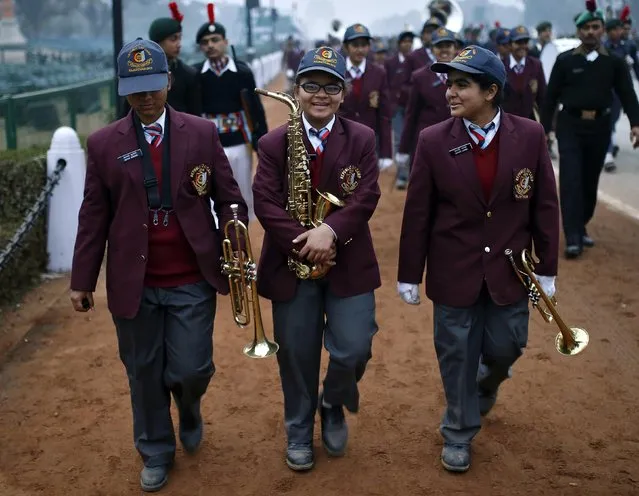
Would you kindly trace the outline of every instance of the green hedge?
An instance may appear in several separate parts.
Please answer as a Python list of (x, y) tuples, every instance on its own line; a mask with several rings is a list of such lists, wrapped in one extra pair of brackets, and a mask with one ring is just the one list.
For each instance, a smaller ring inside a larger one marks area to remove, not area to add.
[[(12, 150), (0, 152), (0, 252), (4, 251), (16, 231), (22, 223), (27, 212), (33, 205), (46, 182), (46, 159), (38, 160), (33, 159), (46, 154), (46, 147), (39, 148), (35, 147), (30, 149)], [(41, 215), (30, 232), (24, 239), (21, 247), (16, 251), (0, 274), (0, 308), (17, 303), (26, 292), (39, 282), (41, 273), (46, 269), (48, 258), (46, 247), (46, 215)]]

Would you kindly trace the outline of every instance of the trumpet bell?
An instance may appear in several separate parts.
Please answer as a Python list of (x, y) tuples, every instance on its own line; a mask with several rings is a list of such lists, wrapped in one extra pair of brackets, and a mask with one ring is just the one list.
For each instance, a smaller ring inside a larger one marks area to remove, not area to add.
[(570, 329), (574, 342), (574, 345), (569, 347), (565, 345), (563, 334), (560, 331), (555, 338), (555, 345), (558, 352), (566, 356), (572, 356), (576, 355), (585, 349), (589, 342), (589, 334), (585, 329), (574, 327)]
[(279, 349), (279, 344), (271, 342), (265, 339), (264, 341), (259, 342), (255, 340), (244, 347), (243, 352), (245, 355), (251, 358), (264, 358), (268, 357), (277, 353)]

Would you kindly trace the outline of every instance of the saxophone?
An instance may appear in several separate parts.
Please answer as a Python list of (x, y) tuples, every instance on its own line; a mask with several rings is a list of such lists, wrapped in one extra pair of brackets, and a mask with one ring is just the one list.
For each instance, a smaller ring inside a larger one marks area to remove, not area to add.
[[(289, 94), (281, 92), (273, 92), (256, 87), (255, 93), (270, 97), (287, 105), (289, 109), (287, 136), (288, 144), (287, 149), (288, 195), (286, 209), (289, 215), (307, 229), (318, 227), (335, 207), (343, 207), (346, 203), (330, 193), (317, 191), (317, 201), (313, 203), (313, 194), (310, 170), (310, 157), (303, 140), (304, 129), (300, 118), (301, 114), (299, 103)], [(331, 266), (314, 265), (290, 256), (288, 260), (288, 268), (294, 272), (299, 279), (318, 279), (324, 277)]]

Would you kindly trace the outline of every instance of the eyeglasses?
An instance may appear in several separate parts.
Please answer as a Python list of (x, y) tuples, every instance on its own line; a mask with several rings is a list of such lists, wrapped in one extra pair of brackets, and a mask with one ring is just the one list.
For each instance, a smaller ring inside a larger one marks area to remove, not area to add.
[(305, 92), (310, 94), (314, 94), (318, 93), (322, 88), (327, 95), (337, 95), (344, 89), (340, 84), (330, 83), (325, 85), (321, 85), (317, 83), (307, 82), (299, 85)]

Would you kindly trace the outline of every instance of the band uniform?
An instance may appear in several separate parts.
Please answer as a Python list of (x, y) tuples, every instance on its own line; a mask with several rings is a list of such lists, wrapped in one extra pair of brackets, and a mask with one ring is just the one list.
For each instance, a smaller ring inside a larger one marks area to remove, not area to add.
[(243, 197), (248, 205), (250, 221), (255, 219), (252, 195), (253, 161), (253, 150), (257, 151), (257, 142), (267, 131), (267, 123), (264, 109), (260, 99), (255, 93), (256, 84), (253, 72), (247, 64), (228, 55), (228, 43), (225, 26), (216, 21), (213, 5), (209, 3), (208, 12), (208, 21), (199, 28), (196, 37), (196, 42), (207, 59), (195, 66), (202, 90), (202, 101), (203, 117), (215, 123), (223, 146)]
[[(559, 218), (556, 184), (541, 125), (528, 119), (508, 114), (498, 107), (498, 92), (494, 100), (482, 104), (493, 118), (485, 124), (474, 124), (467, 112), (471, 90), (478, 82), (469, 82), (471, 76), (482, 77), (502, 89), (505, 82), (505, 67), (496, 55), (478, 46), (469, 46), (448, 63), (436, 63), (431, 68), (438, 72), (455, 71), (448, 74), (450, 101), (461, 91), (465, 94), (461, 115), (427, 128), (420, 133), (407, 192), (399, 249), (398, 290), (405, 302), (419, 303), (418, 285), (425, 281), (426, 295), (434, 304), (434, 341), (447, 404), (440, 427), (444, 443), (442, 462), (446, 469), (457, 472), (468, 470), (470, 463), (470, 444), (481, 428), (481, 418), (494, 406), (499, 385), (511, 375), (511, 367), (527, 344), (529, 311), (527, 294), (503, 252), (508, 248), (517, 253), (533, 244), (540, 261), (537, 267), (539, 278), (554, 289), (554, 277), (557, 273)], [(478, 93), (477, 102), (484, 102), (484, 93)]]
[(201, 118), (178, 112), (165, 104), (168, 84), (168, 62), (160, 46), (150, 41), (139, 39), (124, 46), (118, 57), (119, 95), (129, 97), (133, 111), (127, 116), (92, 134), (88, 140), (88, 160), (84, 197), (81, 207), (71, 275), (72, 302), (76, 311), (86, 311), (93, 306), (93, 297), (106, 246), (106, 283), (108, 306), (116, 327), (119, 351), (129, 382), (133, 416), (133, 433), (135, 446), (144, 463), (141, 479), (142, 490), (155, 491), (165, 485), (175, 456), (176, 444), (170, 410), (172, 394), (179, 411), (179, 437), (186, 451), (194, 452), (200, 444), (203, 432), (200, 402), (214, 373), (212, 336), (217, 293), (229, 294), (228, 280), (220, 272), (221, 237), (210, 210), (210, 199), (214, 200), (218, 217), (224, 222), (232, 218), (231, 204), (238, 204), (241, 219), (247, 223), (247, 210), (213, 124)]
[[(344, 407), (353, 413), (359, 410), (359, 383), (371, 356), (372, 340), (377, 331), (374, 290), (381, 285), (380, 273), (368, 223), (376, 208), (380, 195), (374, 132), (368, 127), (335, 114), (344, 92), (345, 61), (341, 55), (330, 47), (321, 47), (306, 53), (298, 69), (296, 77), (298, 97), (301, 102), (302, 118), (290, 119), (294, 126), (302, 126), (303, 148), (313, 158), (311, 169), (314, 190), (333, 194), (346, 204), (331, 212), (320, 226), (308, 231), (287, 212), (290, 167), (294, 164), (287, 164), (287, 146), (291, 138), (285, 125), (270, 132), (260, 140), (257, 169), (253, 185), (256, 214), (265, 231), (258, 271), (258, 290), (260, 295), (272, 301), (275, 338), (279, 345), (278, 360), (284, 398), (285, 427), (288, 441), (287, 464), (294, 470), (309, 470), (314, 464), (313, 438), (315, 410), (319, 408), (324, 448), (334, 457), (344, 454), (348, 436)], [(304, 249), (293, 241), (308, 234), (307, 244), (315, 231), (325, 230), (335, 249), (334, 264), (323, 278), (299, 280), (287, 265), (287, 259)], [(328, 99), (323, 93), (308, 94), (304, 88), (307, 83), (338, 86), (342, 90)], [(318, 395), (322, 341), (329, 354), (328, 370), (324, 378), (322, 396)], [(318, 117), (309, 102), (317, 98), (330, 102), (332, 114)], [(311, 120), (322, 120), (313, 129)]]
[(346, 60), (346, 75), (347, 93), (338, 115), (345, 118), (366, 125), (376, 133), (380, 168), (385, 168), (392, 165), (392, 134), (391, 130), (392, 108), (386, 70), (367, 59), (370, 51), (371, 36), (368, 28), (360, 24), (355, 24), (346, 28), (343, 43)]

